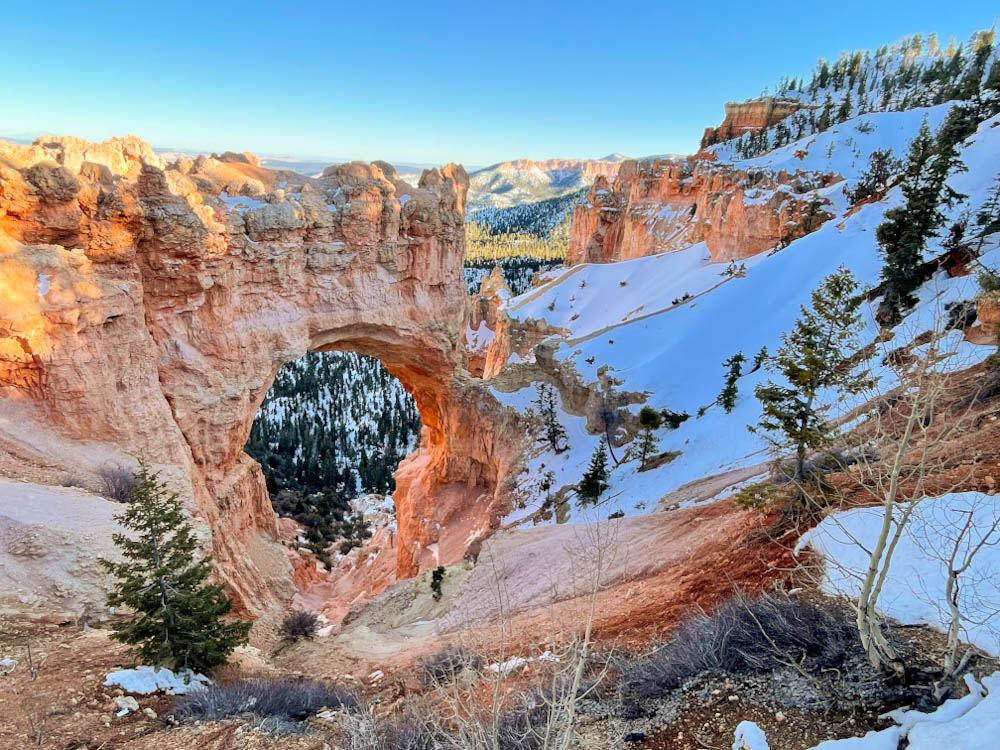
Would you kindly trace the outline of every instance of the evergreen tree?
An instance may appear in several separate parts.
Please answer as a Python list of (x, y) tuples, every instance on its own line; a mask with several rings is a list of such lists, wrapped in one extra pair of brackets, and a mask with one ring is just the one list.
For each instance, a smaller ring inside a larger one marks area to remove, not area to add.
[(536, 398), (534, 403), (542, 420), (543, 432), (538, 441), (547, 443), (554, 452), (558, 454), (564, 451), (568, 448), (566, 432), (558, 419), (554, 389), (549, 384), (539, 384), (536, 388)]
[(727, 369), (724, 382), (724, 386), (717, 399), (717, 403), (719, 403), (727, 414), (731, 412), (734, 407), (738, 393), (738, 389), (737, 382), (742, 373), (742, 365), (746, 361), (742, 352), (738, 352), (723, 362), (723, 367)]
[(552, 489), (555, 485), (556, 477), (555, 472), (549, 469), (542, 477), (539, 483), (539, 489), (545, 493), (546, 500), (545, 507), (551, 506), (552, 502)]
[(921, 282), (915, 271), (923, 260), (922, 254), (926, 242), (943, 220), (939, 207), (940, 188), (933, 165), (936, 148), (925, 117), (918, 134), (910, 144), (902, 188), (906, 204), (886, 212), (883, 223), (876, 229), (876, 237), (883, 253), (884, 263), (882, 271), (883, 306), (889, 324), (897, 324), (902, 318), (902, 312), (917, 303), (914, 294)]
[(750, 372), (752, 373), (757, 371), (766, 363), (768, 356), (767, 347), (763, 346), (754, 357), (752, 363)]
[(132, 613), (124, 620), (113, 624), (114, 639), (135, 647), (137, 657), (148, 663), (204, 672), (226, 663), (234, 649), (247, 642), (250, 622), (224, 622), (223, 617), (231, 612), (234, 602), (224, 595), (222, 585), (208, 583), (212, 568), (210, 558), (195, 559), (197, 544), (177, 494), (171, 492), (145, 462), (141, 461), (129, 504), (116, 519), (130, 534), (113, 534), (113, 541), (124, 557), (124, 562), (100, 561), (102, 565), (117, 581), (107, 600), (110, 606), (128, 608)]
[(803, 236), (811, 233), (820, 227), (825, 220), (830, 217), (821, 208), (827, 202), (819, 196), (818, 191), (814, 191), (812, 196), (800, 223)]
[(977, 212), (974, 221), (978, 242), (976, 250), (977, 254), (981, 251), (987, 237), (1000, 231), (1000, 174), (994, 180), (993, 186), (986, 199)]
[(768, 369), (781, 376), (787, 386), (768, 381), (757, 386), (756, 395), (762, 406), (762, 419), (752, 431), (769, 433), (776, 445), (791, 447), (795, 451), (794, 478), (802, 498), (802, 484), (806, 478), (805, 464), (808, 451), (820, 447), (830, 436), (833, 428), (824, 418), (815, 401), (822, 391), (833, 389), (854, 395), (874, 383), (868, 374), (854, 374), (853, 358), (863, 326), (860, 310), (863, 299), (858, 293), (858, 284), (846, 268), (829, 275), (812, 294), (812, 309), (801, 308), (801, 314), (792, 331), (782, 335), (782, 344), (776, 356), (769, 358)]
[(854, 188), (850, 189), (845, 186), (844, 192), (852, 206), (865, 199), (883, 194), (899, 173), (903, 166), (901, 161), (893, 157), (891, 149), (877, 149), (870, 154), (868, 167), (860, 176), (858, 182)]
[(882, 270), (883, 292), (883, 306), (888, 323), (895, 324), (901, 320), (903, 312), (916, 303), (915, 292), (922, 282), (915, 271), (923, 259), (923, 251), (928, 239), (934, 236), (946, 219), (941, 206), (950, 207), (965, 197), (946, 184), (949, 174), (966, 170), (958, 154), (961, 143), (974, 132), (977, 124), (974, 107), (956, 104), (950, 112), (933, 140), (925, 119), (918, 135), (911, 144), (902, 189), (907, 201), (905, 205), (886, 212), (884, 221), (875, 232), (886, 261)]
[(819, 131), (825, 131), (832, 125), (833, 109), (832, 99), (829, 93), (828, 93), (825, 99), (824, 104), (818, 123), (817, 127)]
[(659, 447), (654, 432), (662, 426), (664, 417), (662, 413), (648, 406), (644, 406), (639, 412), (639, 422), (642, 429), (638, 445), (640, 464), (640, 469), (645, 469), (649, 458), (657, 452)]
[(852, 102), (849, 90), (843, 100), (837, 112), (837, 123), (843, 123), (852, 117)]
[(607, 463), (607, 453), (604, 442), (601, 441), (592, 456), (590, 464), (577, 487), (577, 491), (581, 504), (596, 504), (608, 486), (609, 473)]
[(992, 64), (985, 81), (982, 86), (983, 92), (981, 98), (982, 104), (980, 114), (981, 118), (988, 118), (1000, 112), (1000, 60), (996, 60)]

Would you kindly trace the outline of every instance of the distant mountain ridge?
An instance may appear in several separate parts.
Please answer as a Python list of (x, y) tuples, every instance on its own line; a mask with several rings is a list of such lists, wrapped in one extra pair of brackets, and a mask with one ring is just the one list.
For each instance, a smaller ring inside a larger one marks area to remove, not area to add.
[(519, 159), (502, 162), (471, 173), (468, 205), (470, 210), (493, 208), (504, 208), (563, 197), (590, 186), (599, 175), (611, 179), (617, 174), (619, 166), (627, 158), (616, 153), (601, 159), (549, 159), (545, 160)]

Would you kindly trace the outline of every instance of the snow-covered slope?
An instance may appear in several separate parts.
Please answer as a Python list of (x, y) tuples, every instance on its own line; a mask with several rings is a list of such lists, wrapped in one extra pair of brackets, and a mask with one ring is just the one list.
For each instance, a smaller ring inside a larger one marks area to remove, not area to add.
[[(917, 35), (883, 47), (875, 52), (845, 52), (832, 64), (821, 59), (807, 84), (806, 78), (782, 80), (772, 93), (783, 101), (799, 102), (799, 109), (762, 131), (746, 133), (716, 130), (711, 138), (716, 142), (706, 149), (722, 162), (744, 159), (786, 146), (793, 141), (804, 142), (811, 136), (863, 115), (911, 111), (969, 97), (971, 77), (986, 81), (999, 74), (994, 34), (990, 32), (977, 32), (962, 48), (944, 50)], [(888, 132), (884, 125), (876, 129)]]
[[(969, 692), (964, 697), (948, 700), (931, 713), (901, 709), (890, 712), (886, 717), (899, 724), (882, 730), (869, 732), (863, 736), (822, 742), (808, 750), (897, 750), (903, 740), (907, 740), (909, 750), (985, 750), (996, 746), (996, 740), (1000, 733), (1000, 672), (995, 672), (978, 682), (969, 674), (965, 679)], [(734, 748), (752, 750), (771, 750), (764, 733), (754, 722), (742, 722), (737, 729)]]
[(472, 173), (470, 177), (469, 209), (502, 208), (548, 200), (573, 194), (590, 185), (598, 174), (613, 175), (624, 158), (617, 153), (601, 159), (590, 160), (570, 159), (554, 159), (543, 161), (524, 159), (492, 165)]
[[(602, 507), (605, 513), (650, 511), (661, 498), (689, 482), (737, 469), (734, 481), (747, 478), (768, 456), (764, 443), (745, 428), (757, 422), (761, 413), (752, 389), (765, 375), (761, 372), (745, 375), (738, 381), (739, 395), (732, 413), (712, 405), (722, 387), (722, 362), (740, 350), (749, 360), (763, 347), (776, 352), (782, 332), (790, 329), (814, 287), (843, 264), (865, 285), (877, 284), (882, 261), (874, 235), (886, 210), (903, 202), (898, 186), (884, 200), (849, 211), (841, 182), (820, 190), (835, 216), (817, 230), (776, 253), (757, 255), (732, 272), (723, 264), (711, 264), (704, 246), (613, 264), (587, 265), (550, 271), (543, 286), (508, 302), (507, 313), (516, 320), (540, 319), (570, 332), (558, 345), (556, 360), (572, 364), (584, 382), (595, 382), (601, 369), (620, 382), (620, 390), (645, 393), (647, 405), (692, 415), (675, 430), (660, 430), (660, 450), (677, 452), (677, 457), (654, 471), (638, 472), (638, 461), (626, 461), (612, 471), (611, 488)], [(891, 146), (902, 155), (926, 114), (932, 125), (944, 119), (948, 104), (925, 110), (866, 114), (864, 118), (873, 131), (855, 136), (850, 157), (836, 164), (852, 180), (872, 149)], [(1000, 117), (992, 117), (966, 142), (961, 155), (969, 171), (954, 174), (948, 183), (969, 198), (951, 210), (951, 216), (981, 206), (1000, 165)], [(531, 483), (548, 471), (556, 472), (556, 487), (573, 485), (580, 479), (597, 444), (604, 437), (586, 432), (583, 418), (564, 413), (560, 415), (569, 435), (570, 450), (563, 453), (540, 452), (532, 461), (524, 489), (532, 495)], [(951, 278), (941, 271), (920, 291), (921, 303), (908, 319), (908, 326), (924, 330), (947, 301), (972, 299), (978, 291), (975, 276)], [(816, 154), (813, 162), (818, 170), (830, 148), (813, 137), (758, 159), (761, 167), (784, 168), (797, 149)], [(954, 350), (966, 360), (987, 357), (993, 349), (963, 343), (957, 331), (951, 337)], [(505, 403), (526, 411), (535, 395), (532, 388), (496, 394)], [(822, 136), (834, 142), (858, 127), (853, 120)], [(874, 310), (867, 310), (868, 338), (875, 338)], [(927, 258), (941, 252), (940, 241), (934, 239), (927, 248)], [(531, 506), (517, 513), (517, 518), (531, 511)], [(699, 419), (698, 409), (709, 407)], [(996, 237), (987, 248), (996, 249)]]

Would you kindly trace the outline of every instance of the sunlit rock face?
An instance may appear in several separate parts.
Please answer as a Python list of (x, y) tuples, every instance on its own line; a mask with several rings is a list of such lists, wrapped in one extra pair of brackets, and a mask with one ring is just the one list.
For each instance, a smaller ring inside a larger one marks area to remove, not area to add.
[(707, 127), (704, 133), (702, 144), (739, 137), (749, 132), (757, 132), (773, 125), (801, 108), (802, 104), (798, 99), (766, 96), (741, 102), (725, 102), (725, 116), (723, 121), (717, 128)]
[(589, 191), (587, 201), (574, 209), (567, 263), (614, 262), (680, 249), (705, 241), (715, 263), (743, 259), (774, 248), (779, 242), (790, 241), (803, 234), (802, 219), (809, 209), (814, 190), (841, 179), (839, 175), (757, 170), (752, 172), (694, 157), (687, 159), (652, 159), (624, 162), (613, 181), (599, 176)]
[(397, 560), (386, 577), (460, 559), (469, 540), (495, 527), (504, 503), (498, 482), (517, 459), (517, 440), (493, 441), (493, 426), (500, 408), (479, 381), (468, 376), (465, 340), (468, 312), (463, 278), (465, 171), (457, 164), (424, 172), (417, 186), (408, 185), (384, 162), (330, 166), (316, 179), (261, 168), (251, 155), (228, 153), (164, 164), (145, 143), (132, 137), (94, 144), (77, 139), (44, 137), (29, 147), (0, 142), (0, 438), (5, 450), (0, 469), (6, 475), (52, 485), (68, 472), (91, 477), (103, 462), (142, 456), (159, 468), (199, 518), (222, 574), (243, 608), (253, 614), (292, 594), (292, 566), (278, 545), (276, 524), (259, 466), (242, 452), (253, 417), (280, 366), (311, 350), (346, 349), (374, 356), (414, 395), (424, 424), (421, 446), (399, 469)]

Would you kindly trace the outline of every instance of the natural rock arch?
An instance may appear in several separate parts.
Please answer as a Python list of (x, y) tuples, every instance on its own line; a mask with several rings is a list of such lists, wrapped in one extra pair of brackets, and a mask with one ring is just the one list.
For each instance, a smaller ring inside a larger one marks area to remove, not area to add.
[[(397, 573), (404, 577), (432, 564), (455, 562), (468, 542), (494, 529), (505, 501), (497, 488), (519, 456), (519, 440), (494, 438), (504, 413), (482, 384), (468, 376), (464, 344), (468, 313), (462, 270), (464, 255), (464, 203), (468, 180), (460, 165), (425, 171), (416, 188), (400, 180), (390, 165), (356, 163), (327, 168), (319, 179), (261, 168), (252, 156), (231, 154), (164, 165), (146, 144), (131, 137), (94, 145), (71, 138), (43, 138), (29, 148), (0, 143), (0, 342), (0, 409), (32, 424), (59, 446), (46, 460), (60, 471), (94, 469), (95, 455), (143, 455), (163, 469), (206, 524), (215, 558), (242, 606), (253, 612), (290, 593), (288, 563), (273, 540), (276, 529), (259, 466), (242, 452), (253, 417), (280, 366), (312, 350), (343, 349), (378, 357), (415, 397), (425, 426), (420, 449), (404, 461), (397, 475), (398, 540)], [(21, 464), (42, 463), (9, 432), (0, 438), (21, 451)], [(73, 451), (81, 441), (108, 448), (107, 453)]]

